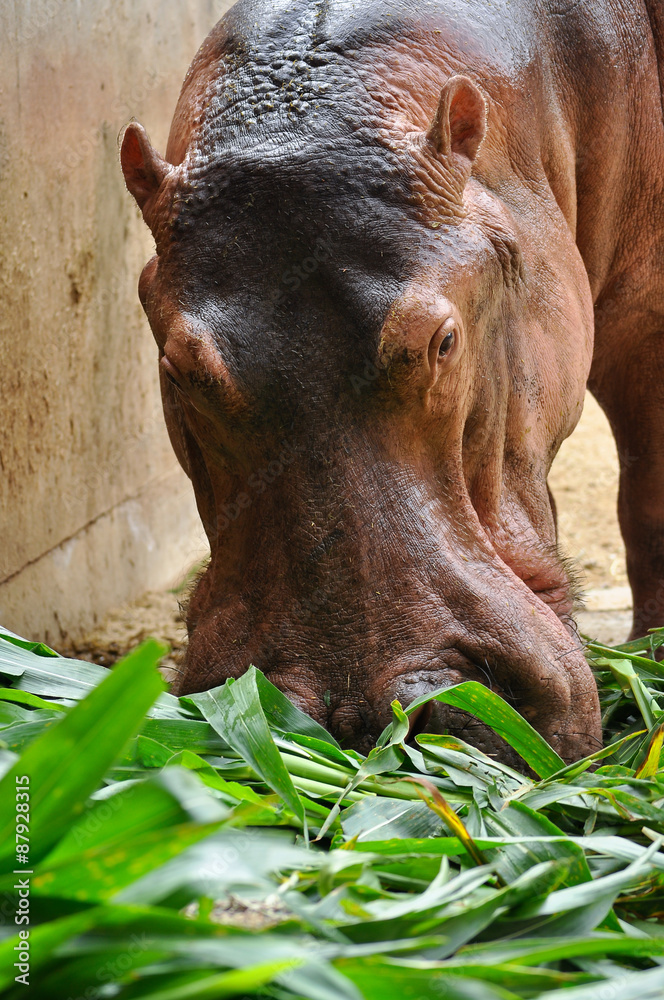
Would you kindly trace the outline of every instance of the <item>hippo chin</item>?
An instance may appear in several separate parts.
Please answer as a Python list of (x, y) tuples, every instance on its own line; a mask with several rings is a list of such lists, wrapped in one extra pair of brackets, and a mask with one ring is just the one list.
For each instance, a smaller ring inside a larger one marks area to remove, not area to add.
[[(184, 82), (164, 160), (136, 122), (127, 126), (122, 147), (123, 174), (156, 240), (156, 253), (143, 272), (138, 290), (158, 345), (166, 421), (177, 457), (190, 477), (211, 547), (211, 562), (194, 593), (188, 613), (189, 646), (181, 693), (212, 687), (254, 665), (347, 745), (366, 750), (389, 720), (392, 698), (407, 703), (436, 687), (474, 678), (503, 693), (567, 761), (598, 749), (602, 734), (596, 687), (573, 626), (570, 578), (557, 548), (555, 513), (546, 480), (553, 458), (578, 421), (587, 383), (604, 406), (624, 456), (620, 508), (637, 611), (635, 632), (659, 623), (664, 564), (664, 399), (662, 197), (664, 146), (658, 70), (664, 38), (664, 15), (655, 0), (615, 7), (606, 0), (527, 2), (369, 0), (360, 6), (347, 0), (240, 0), (206, 39)], [(452, 731), (490, 752), (506, 755), (488, 729), (438, 704), (414, 720), (416, 730)]]

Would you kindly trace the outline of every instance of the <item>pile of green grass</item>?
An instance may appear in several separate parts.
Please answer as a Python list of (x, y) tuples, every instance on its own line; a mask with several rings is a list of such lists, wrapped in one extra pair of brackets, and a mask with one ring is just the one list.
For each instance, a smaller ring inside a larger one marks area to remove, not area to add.
[[(315, 1000), (511, 1000), (519, 998), (582, 1000), (645, 1000), (664, 997), (664, 756), (662, 752), (664, 666), (655, 659), (664, 629), (642, 641), (611, 649), (591, 643), (609, 746), (569, 767), (508, 704), (487, 689), (470, 681), (432, 696), (473, 713), (507, 740), (525, 760), (523, 775), (451, 736), (419, 735), (416, 748), (405, 744), (409, 710), (394, 703), (392, 723), (368, 758), (340, 748), (328, 733), (291, 704), (257, 669), (212, 691), (178, 699), (166, 693), (156, 667), (164, 648), (150, 641), (111, 671), (59, 656), (45, 647), (0, 631), (0, 829), (0, 988), (6, 998), (195, 1000), (255, 996)], [(29, 987), (17, 981), (20, 927), (29, 927)], [(15, 925), (17, 879), (29, 879), (29, 925)], [(29, 778), (29, 813), (16, 811), (16, 789), (26, 787)]]

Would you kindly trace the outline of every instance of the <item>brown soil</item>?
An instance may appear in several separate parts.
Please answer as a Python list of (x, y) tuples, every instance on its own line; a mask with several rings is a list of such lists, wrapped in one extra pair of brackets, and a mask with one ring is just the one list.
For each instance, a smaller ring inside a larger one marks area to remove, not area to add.
[(66, 648), (58, 647), (61, 653), (107, 666), (111, 665), (147, 638), (153, 637), (170, 645), (170, 652), (162, 661), (162, 672), (169, 682), (175, 679), (181, 667), (186, 645), (186, 629), (180, 603), (181, 595), (171, 589), (159, 592), (148, 592), (137, 601), (119, 607), (110, 612), (96, 628), (79, 639), (71, 642)]
[(593, 397), (588, 394), (581, 420), (573, 435), (564, 443), (554, 464), (549, 481), (556, 500), (561, 549), (574, 561), (587, 608), (576, 616), (582, 633), (612, 644), (624, 641), (631, 627), (631, 594), (627, 582), (624, 547), (617, 520), (618, 462), (615, 444), (606, 418)]
[(565, 552), (572, 557), (581, 573), (582, 586), (588, 590), (626, 585), (625, 551), (618, 525), (616, 510), (618, 482), (618, 462), (615, 444), (606, 418), (593, 397), (588, 393), (582, 417), (574, 433), (562, 446), (554, 464), (549, 480), (557, 504), (560, 541)]
[[(588, 608), (577, 616), (583, 633), (610, 642), (618, 642), (624, 639), (629, 629), (630, 600), (625, 568), (625, 556), (616, 516), (618, 465), (615, 447), (607, 421), (592, 397), (588, 396), (582, 419), (572, 437), (564, 443), (551, 474), (550, 484), (557, 502), (561, 547), (575, 561)], [(116, 609), (105, 618), (95, 630), (61, 651), (108, 666), (150, 635), (170, 644), (172, 651), (163, 663), (170, 678), (180, 669), (186, 641), (186, 631), (180, 606), (185, 590), (146, 593), (140, 600)]]

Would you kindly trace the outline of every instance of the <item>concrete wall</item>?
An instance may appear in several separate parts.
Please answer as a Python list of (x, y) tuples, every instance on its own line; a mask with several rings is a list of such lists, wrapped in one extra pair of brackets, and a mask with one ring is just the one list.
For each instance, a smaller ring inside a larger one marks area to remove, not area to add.
[(118, 131), (133, 116), (141, 120), (162, 153), (182, 78), (199, 44), (230, 3), (220, 0), (0, 0), (0, 625), (57, 644), (89, 628), (108, 608), (175, 579), (201, 555), (202, 538), (189, 482), (176, 465), (163, 424), (157, 378), (156, 349), (137, 298), (135, 282), (154, 245), (125, 189), (118, 159)]

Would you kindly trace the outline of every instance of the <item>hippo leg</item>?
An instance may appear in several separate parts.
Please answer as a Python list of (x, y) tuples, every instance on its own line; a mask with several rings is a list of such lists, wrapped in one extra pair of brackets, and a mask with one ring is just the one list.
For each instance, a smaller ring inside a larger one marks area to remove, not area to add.
[(651, 628), (664, 626), (664, 317), (654, 324), (652, 317), (642, 315), (636, 328), (630, 323), (620, 338), (611, 337), (610, 349), (598, 351), (589, 385), (608, 418), (615, 437), (620, 463), (620, 482), (618, 508), (621, 529), (626, 546), (628, 575), (633, 594), (634, 608), (631, 638), (641, 637)]

